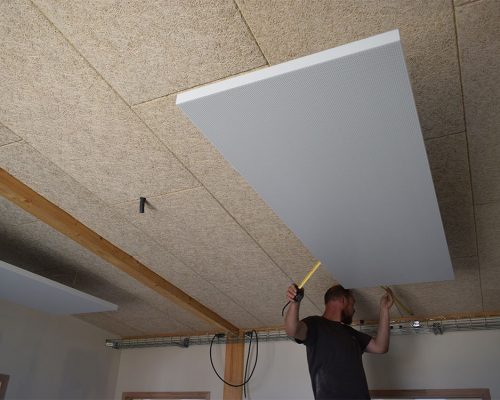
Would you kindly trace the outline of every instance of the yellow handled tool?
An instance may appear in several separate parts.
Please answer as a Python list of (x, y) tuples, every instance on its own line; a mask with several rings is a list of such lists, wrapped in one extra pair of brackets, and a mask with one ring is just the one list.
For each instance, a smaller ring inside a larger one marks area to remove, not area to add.
[[(295, 302), (299, 302), (303, 299), (304, 295), (304, 290), (303, 288), (306, 283), (316, 271), (322, 263), (319, 261), (317, 261), (298, 286), (296, 284), (295, 287), (297, 288), (297, 292), (293, 300)], [(282, 317), (284, 314), (284, 312), (286, 308), (290, 303), (290, 301), (285, 304), (285, 305), (282, 310)]]
[(306, 283), (319, 267), (322, 263), (319, 261), (317, 261), (301, 282), (299, 286), (295, 285), (297, 288), (297, 293), (293, 300), (296, 302), (300, 302), (303, 298), (304, 294), (304, 290), (303, 288)]
[(298, 289), (302, 289), (307, 282), (313, 274), (314, 274), (321, 264), (320, 260), (319, 262), (318, 260), (304, 278), (298, 287)]

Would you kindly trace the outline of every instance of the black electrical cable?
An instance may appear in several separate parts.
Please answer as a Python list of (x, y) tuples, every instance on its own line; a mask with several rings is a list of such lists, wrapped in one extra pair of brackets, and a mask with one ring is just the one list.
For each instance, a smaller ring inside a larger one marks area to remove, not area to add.
[(213, 369), (218, 378), (226, 384), (233, 387), (240, 387), (245, 385), (249, 382), (252, 377), (256, 367), (258, 359), (258, 337), (257, 333), (254, 329), (251, 334), (255, 333), (255, 335), (256, 341), (255, 339), (256, 347), (256, 356), (254, 365), (251, 373), (247, 380), (246, 378), (243, 383), (235, 385), (228, 382), (223, 379), (218, 373), (213, 363), (212, 354), (212, 349), (213, 343), (215, 339), (218, 335), (216, 333), (212, 339), (210, 345), (210, 361)]
[(286, 308), (291, 302), (292, 301), (288, 301), (285, 305), (282, 310), (282, 316), (284, 316), (284, 312)]
[[(248, 367), (250, 356), (250, 354), (254, 330), (251, 331), (250, 338), (248, 348), (247, 358), (244, 373), (244, 382), (246, 382), (247, 376)], [(243, 389), (244, 387), (244, 396), (246, 399), (247, 395), (247, 384), (244, 384)]]

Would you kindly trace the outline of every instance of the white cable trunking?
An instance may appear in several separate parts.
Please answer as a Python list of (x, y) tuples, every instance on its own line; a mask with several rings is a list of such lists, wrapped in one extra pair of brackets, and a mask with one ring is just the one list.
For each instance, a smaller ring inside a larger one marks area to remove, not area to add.
[(340, 283), (347, 287), (356, 288), (454, 279), (453, 272), (399, 35), (395, 30), (332, 49), (188, 91), (177, 96), (177, 104), (200, 130), (323, 264)]

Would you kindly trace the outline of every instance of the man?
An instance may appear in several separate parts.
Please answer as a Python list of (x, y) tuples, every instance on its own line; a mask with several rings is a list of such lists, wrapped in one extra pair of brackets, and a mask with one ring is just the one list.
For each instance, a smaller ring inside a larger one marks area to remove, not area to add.
[(288, 288), (287, 299), (291, 301), (290, 306), (285, 317), (285, 328), (288, 336), (295, 338), (298, 343), (302, 343), (306, 345), (309, 370), (315, 399), (369, 399), (369, 393), (362, 362), (362, 355), (363, 351), (380, 354), (387, 353), (389, 346), (390, 323), (389, 311), (393, 303), (392, 291), (388, 290), (380, 301), (380, 315), (377, 335), (375, 338), (354, 329), (350, 326), (355, 311), (354, 307), (355, 301), (351, 291), (339, 285), (332, 286), (324, 295), (325, 310), (322, 316), (312, 316), (299, 321), (299, 309), (300, 303), (294, 301), (297, 290), (297, 286), (293, 285)]

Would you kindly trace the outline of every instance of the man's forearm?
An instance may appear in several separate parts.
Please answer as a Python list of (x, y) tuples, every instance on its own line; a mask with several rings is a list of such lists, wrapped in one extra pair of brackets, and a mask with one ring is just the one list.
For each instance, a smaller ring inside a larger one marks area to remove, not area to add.
[(291, 337), (295, 337), (298, 328), (299, 320), (299, 314), (300, 302), (291, 302), (289, 307), (285, 316), (285, 328), (287, 335)]
[(380, 313), (377, 335), (375, 339), (378, 348), (381, 353), (387, 352), (389, 348), (390, 332), (390, 320), (389, 309), (381, 308)]

